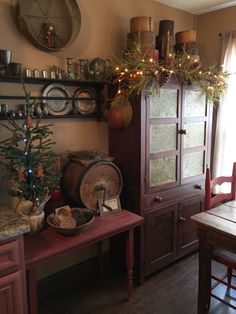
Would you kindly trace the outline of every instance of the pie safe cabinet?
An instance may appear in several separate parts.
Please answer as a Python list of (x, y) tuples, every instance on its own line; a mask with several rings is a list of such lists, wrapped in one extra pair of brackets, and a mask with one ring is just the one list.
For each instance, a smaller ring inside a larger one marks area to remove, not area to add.
[(144, 230), (142, 239), (137, 245), (137, 251), (141, 253), (141, 274), (142, 278), (163, 267), (183, 256), (197, 249), (198, 243), (195, 224), (189, 219), (193, 215), (204, 210), (204, 192), (205, 170), (210, 160), (211, 126), (212, 106), (200, 89), (195, 86), (183, 86), (175, 82), (171, 82), (160, 89), (159, 93), (153, 92), (150, 96), (143, 93), (132, 102), (134, 114), (131, 125), (127, 128), (120, 130), (110, 129), (109, 139), (110, 155), (115, 157), (114, 161), (122, 172), (124, 185), (121, 197), (122, 207), (130, 210), (144, 217)]

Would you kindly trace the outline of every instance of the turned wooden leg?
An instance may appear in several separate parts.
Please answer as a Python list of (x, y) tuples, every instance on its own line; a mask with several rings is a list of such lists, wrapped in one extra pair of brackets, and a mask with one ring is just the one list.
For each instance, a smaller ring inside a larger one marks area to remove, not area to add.
[(207, 242), (207, 232), (203, 229), (199, 228), (198, 230), (199, 242), (199, 272), (198, 293), (198, 314), (203, 314), (207, 313), (210, 306), (211, 281), (211, 253), (212, 249), (211, 245)]
[(38, 310), (37, 309), (37, 285), (36, 270), (37, 269), (33, 268), (29, 270), (27, 270), (27, 288), (28, 304), (28, 308), (29, 314), (37, 314)]
[(126, 257), (127, 275), (128, 294), (128, 299), (130, 299), (132, 295), (133, 281), (133, 272), (134, 254), (134, 242), (133, 244), (134, 238), (134, 231), (135, 230), (131, 229), (126, 233)]
[(103, 252), (103, 241), (101, 241), (97, 243), (97, 251), (99, 262), (99, 274), (102, 275), (104, 274), (104, 267)]
[(230, 284), (231, 286), (232, 274), (232, 269), (233, 268), (229, 267), (227, 269), (227, 276), (228, 284)]

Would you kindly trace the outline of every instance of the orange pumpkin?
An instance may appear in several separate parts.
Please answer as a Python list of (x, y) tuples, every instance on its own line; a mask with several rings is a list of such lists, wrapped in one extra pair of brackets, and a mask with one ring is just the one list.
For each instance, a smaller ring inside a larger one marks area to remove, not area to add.
[(109, 126), (113, 129), (120, 129), (125, 128), (129, 126), (132, 120), (133, 112), (132, 106), (127, 97), (127, 96), (122, 95), (118, 95), (112, 102), (110, 107), (107, 112), (107, 119)]

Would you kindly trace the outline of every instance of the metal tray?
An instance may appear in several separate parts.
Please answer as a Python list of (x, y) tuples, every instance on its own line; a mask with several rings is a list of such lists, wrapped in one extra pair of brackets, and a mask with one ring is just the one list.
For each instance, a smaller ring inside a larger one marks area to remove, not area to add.
[(74, 104), (76, 109), (77, 109), (80, 114), (88, 114), (93, 113), (96, 109), (96, 103), (95, 99), (91, 99), (94, 98), (94, 92), (89, 89), (77, 89), (75, 92), (74, 96), (75, 100)]
[[(53, 83), (49, 85), (43, 90), (43, 97), (48, 97), (49, 99), (45, 99), (43, 99), (43, 103), (48, 106), (48, 113), (55, 116), (56, 115), (65, 115), (69, 113), (72, 109), (72, 102), (70, 93), (65, 87), (65, 86), (59, 83)], [(51, 99), (49, 98), (55, 98), (61, 98), (63, 99)]]

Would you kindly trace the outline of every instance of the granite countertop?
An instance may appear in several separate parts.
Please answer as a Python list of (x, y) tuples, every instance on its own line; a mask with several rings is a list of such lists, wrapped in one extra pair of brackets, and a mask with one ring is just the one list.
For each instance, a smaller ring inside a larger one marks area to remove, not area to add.
[(12, 209), (10, 209), (8, 205), (0, 204), (0, 242), (3, 241), (10, 239), (23, 234), (29, 231), (30, 231), (30, 226), (26, 223), (18, 216), (15, 213)]

